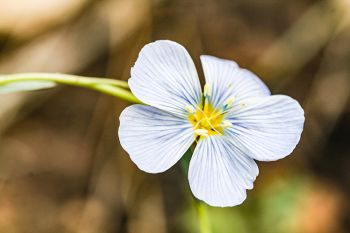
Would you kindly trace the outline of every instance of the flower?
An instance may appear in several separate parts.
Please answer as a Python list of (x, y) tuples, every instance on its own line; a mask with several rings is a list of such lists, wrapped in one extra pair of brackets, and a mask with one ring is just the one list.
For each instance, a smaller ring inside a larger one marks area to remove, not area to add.
[(128, 82), (132, 93), (139, 99), (147, 105), (133, 105), (125, 109), (120, 116), (119, 136), (121, 145), (129, 154), (131, 159), (141, 170), (151, 173), (157, 173), (165, 171), (174, 165), (196, 141), (196, 146), (190, 161), (188, 176), (190, 187), (194, 196), (212, 206), (234, 206), (242, 203), (246, 198), (246, 189), (253, 189), (253, 183), (259, 172), (257, 165), (254, 160), (265, 161), (271, 161), (280, 159), (290, 154), (298, 143), (303, 129), (304, 119), (304, 114), (303, 110), (297, 101), (285, 95), (271, 95), (270, 91), (260, 79), (250, 71), (240, 68), (235, 62), (205, 55), (200, 56), (206, 83), (202, 94), (200, 82), (194, 63), (185, 48), (176, 42), (163, 40), (148, 44), (142, 49), (136, 62), (131, 71), (131, 77)]

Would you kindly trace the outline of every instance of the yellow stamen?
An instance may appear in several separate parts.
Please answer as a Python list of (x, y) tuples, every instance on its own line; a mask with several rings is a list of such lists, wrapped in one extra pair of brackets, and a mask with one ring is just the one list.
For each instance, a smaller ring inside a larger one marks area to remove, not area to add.
[(231, 108), (232, 107), (235, 100), (235, 97), (233, 96), (229, 98), (225, 101), (224, 106), (224, 108)]
[(193, 114), (195, 111), (194, 107), (190, 105), (186, 105), (185, 108), (188, 113)]
[(228, 128), (232, 126), (232, 123), (227, 120), (224, 120), (222, 123), (222, 127), (224, 128)]
[(189, 120), (192, 124), (195, 131), (198, 130), (206, 130), (204, 131), (197, 131), (203, 134), (200, 135), (204, 136), (217, 135), (222, 135), (223, 131), (222, 122), (224, 116), (221, 114), (221, 110), (217, 110), (212, 107), (209, 103), (205, 103), (204, 109), (198, 108), (195, 113), (189, 115)]
[(212, 99), (208, 97), (212, 96), (212, 90), (211, 85), (207, 83), (204, 87), (204, 98), (201, 103), (195, 106), (188, 105), (184, 107), (188, 113), (188, 121), (192, 124), (196, 139), (200, 140), (205, 137), (214, 136), (222, 136), (226, 128), (232, 127), (232, 123), (230, 121), (224, 120), (226, 113), (230, 111), (235, 101), (234, 95), (229, 98), (220, 106), (213, 106)]
[(209, 135), (208, 134), (208, 130), (204, 129), (198, 129), (194, 130), (195, 134), (199, 135), (200, 136), (208, 137)]
[(211, 96), (212, 92), (211, 87), (209, 84), (205, 84), (204, 87), (204, 96), (207, 96), (205, 97), (210, 96)]

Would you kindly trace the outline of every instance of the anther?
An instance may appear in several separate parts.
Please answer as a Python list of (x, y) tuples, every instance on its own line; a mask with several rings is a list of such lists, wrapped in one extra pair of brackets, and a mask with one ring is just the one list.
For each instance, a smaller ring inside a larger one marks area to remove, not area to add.
[(209, 84), (205, 84), (204, 87), (204, 96), (209, 97), (207, 96), (211, 96), (212, 92), (211, 87)]
[(230, 121), (226, 120), (225, 119), (222, 123), (222, 127), (225, 128), (231, 127), (232, 125), (232, 123)]
[(190, 105), (186, 105), (185, 108), (188, 113), (193, 114), (195, 112), (195, 108), (194, 107)]
[(233, 96), (229, 98), (225, 101), (224, 105), (224, 109), (227, 109), (232, 107), (235, 100), (235, 97)]
[(208, 134), (208, 130), (204, 129), (198, 129), (194, 130), (195, 134), (199, 135), (200, 136), (208, 137), (209, 135)]

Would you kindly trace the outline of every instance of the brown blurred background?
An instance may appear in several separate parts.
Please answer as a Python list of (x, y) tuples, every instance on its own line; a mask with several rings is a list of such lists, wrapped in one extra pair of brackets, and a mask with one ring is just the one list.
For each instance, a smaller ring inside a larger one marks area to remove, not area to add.
[[(269, 86), (274, 94), (283, 93), (298, 99), (305, 109), (306, 123), (300, 144), (290, 157), (277, 162), (259, 163), (260, 175), (243, 205), (232, 208), (208, 208), (214, 233), (350, 233), (350, 105), (350, 0), (263, 0), (51, 0), (0, 0), (0, 73), (33, 72), (57, 72), (128, 80), (130, 69), (143, 45), (158, 39), (172, 39), (182, 44), (188, 49), (200, 70), (199, 54), (208, 54), (237, 61), (240, 65), (257, 73)], [(118, 116), (127, 103), (87, 90), (63, 86), (54, 89), (29, 93), (0, 95), (0, 233), (111, 233), (124, 232), (133, 233), (198, 232), (196, 215), (193, 208), (187, 180), (178, 165), (163, 174), (151, 175), (138, 170), (121, 148), (117, 138)]]

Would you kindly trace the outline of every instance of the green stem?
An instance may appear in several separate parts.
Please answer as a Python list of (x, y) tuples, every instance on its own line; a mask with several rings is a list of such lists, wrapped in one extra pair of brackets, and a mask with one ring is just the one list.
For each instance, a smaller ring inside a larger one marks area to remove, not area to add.
[(107, 84), (124, 88), (129, 88), (128, 83), (124, 81), (106, 78), (86, 77), (74, 75), (57, 73), (16, 73), (18, 74), (0, 75), (0, 85), (3, 85), (14, 82), (27, 81), (51, 81), (59, 83), (68, 85), (81, 86), (85, 86), (103, 84)]
[(134, 103), (141, 103), (128, 89), (129, 87), (127, 82), (119, 80), (105, 78), (87, 77), (66, 74), (54, 73), (17, 73), (19, 74), (0, 75), (0, 86), (8, 84), (17, 82), (30, 81), (50, 81), (55, 83), (82, 87), (94, 90), (106, 94)]
[[(208, 212), (207, 205), (201, 201), (198, 200), (193, 197), (192, 196), (192, 201), (196, 212), (198, 221), (199, 233), (210, 233), (212, 232), (210, 223), (210, 219), (208, 215)], [(182, 157), (181, 162), (182, 169), (185, 176), (186, 178), (188, 172), (190, 160), (192, 156), (194, 149), (195, 148), (190, 147), (186, 152), (184, 156)]]
[(105, 94), (111, 95), (113, 96), (127, 101), (133, 103), (141, 104), (142, 102), (135, 97), (131, 92), (122, 88), (115, 86), (114, 86), (102, 84), (100, 85), (91, 86), (91, 89), (98, 91)]
[(210, 223), (208, 213), (206, 204), (202, 202), (196, 201), (196, 208), (198, 216), (199, 225), (199, 229), (200, 233), (211, 233)]

